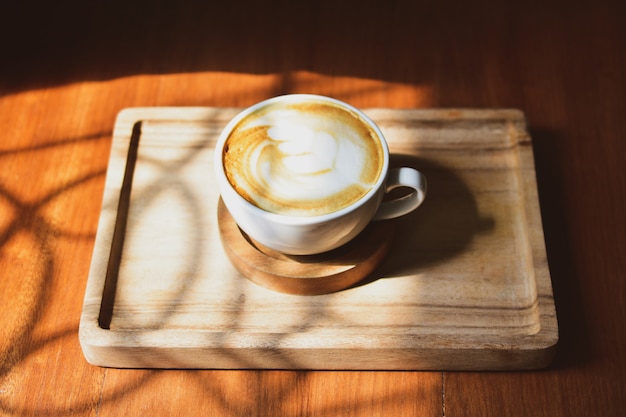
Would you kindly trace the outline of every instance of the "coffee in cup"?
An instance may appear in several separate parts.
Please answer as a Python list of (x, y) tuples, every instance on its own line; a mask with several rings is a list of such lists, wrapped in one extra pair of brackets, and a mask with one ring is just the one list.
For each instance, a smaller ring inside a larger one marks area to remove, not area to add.
[[(301, 255), (322, 253), (336, 248), (356, 237), (371, 221), (394, 218), (411, 212), (424, 201), (426, 190), (426, 179), (418, 170), (407, 167), (389, 169), (389, 150), (381, 129), (361, 111), (348, 104), (332, 98), (317, 95), (295, 94), (276, 97), (256, 104), (242, 111), (227, 124), (217, 141), (215, 153), (215, 173), (223, 202), (238, 226), (252, 239), (272, 249), (288, 254)], [(384, 195), (396, 187), (407, 187), (413, 190), (409, 195), (383, 202)]]
[(265, 211), (290, 216), (317, 216), (335, 212), (353, 204), (369, 192), (379, 179), (383, 168), (384, 152), (376, 131), (357, 113), (346, 107), (333, 102), (309, 99), (297, 101), (276, 101), (245, 117), (236, 124), (226, 139), (222, 154), (224, 171), (231, 186), (250, 203)]

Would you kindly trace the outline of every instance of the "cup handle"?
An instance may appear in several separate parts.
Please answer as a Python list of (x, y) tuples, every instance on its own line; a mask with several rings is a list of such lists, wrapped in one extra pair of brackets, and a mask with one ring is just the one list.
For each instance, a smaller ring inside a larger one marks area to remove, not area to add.
[(407, 195), (390, 201), (383, 202), (374, 216), (374, 220), (381, 220), (390, 219), (402, 216), (411, 212), (421, 205), (424, 200), (427, 189), (427, 182), (425, 176), (415, 169), (407, 167), (391, 169), (388, 174), (386, 189), (386, 194), (397, 187), (408, 187), (414, 190)]

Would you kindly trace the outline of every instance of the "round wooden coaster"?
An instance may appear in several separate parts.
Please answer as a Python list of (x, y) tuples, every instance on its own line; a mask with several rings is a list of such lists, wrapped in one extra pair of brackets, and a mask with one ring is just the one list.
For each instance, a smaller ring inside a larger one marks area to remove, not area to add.
[(244, 277), (266, 288), (285, 293), (303, 295), (317, 295), (331, 293), (348, 288), (363, 280), (381, 263), (388, 251), (393, 235), (393, 229), (390, 222), (373, 222), (358, 236), (346, 245), (332, 251), (317, 255), (286, 255), (265, 247), (254, 241), (240, 229), (220, 199), (218, 207), (218, 221), (220, 236), (225, 250), (231, 262)]

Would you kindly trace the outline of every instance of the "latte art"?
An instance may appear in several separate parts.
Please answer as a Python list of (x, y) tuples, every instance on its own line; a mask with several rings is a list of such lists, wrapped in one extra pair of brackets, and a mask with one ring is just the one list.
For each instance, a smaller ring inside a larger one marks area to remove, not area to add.
[(361, 198), (376, 184), (383, 166), (383, 150), (377, 135), (367, 123), (349, 110), (330, 103), (308, 101), (300, 103), (276, 104), (243, 119), (234, 129), (227, 140), (223, 155), (224, 168), (229, 181), (241, 196), (260, 208), (274, 213), (303, 216), (327, 214), (348, 206)]

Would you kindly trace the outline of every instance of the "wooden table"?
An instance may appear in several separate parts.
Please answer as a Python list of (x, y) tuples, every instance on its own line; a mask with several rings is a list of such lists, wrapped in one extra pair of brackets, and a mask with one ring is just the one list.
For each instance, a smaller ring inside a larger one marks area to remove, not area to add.
[[(626, 408), (626, 258), (623, 251), (626, 244), (626, 123), (626, 8), (620, 0), (506, 2), (486, 0), (475, 2), (346, 2), (313, 0), (272, 5), (236, 2), (164, 5), (146, 1), (92, 6), (76, 0), (67, 5), (45, 2), (34, 8), (21, 3), (0, 6), (0, 389), (0, 415), (71, 415), (376, 416), (522, 416), (619, 416)], [(360, 107), (415, 108), (519, 108), (526, 113), (534, 146), (538, 186), (561, 338), (555, 361), (547, 370), (520, 372), (409, 372), (210, 370), (126, 370), (95, 367), (85, 362), (78, 340), (78, 325), (100, 209), (115, 116), (123, 108), (137, 106), (246, 106), (271, 96), (295, 91), (331, 95)]]

